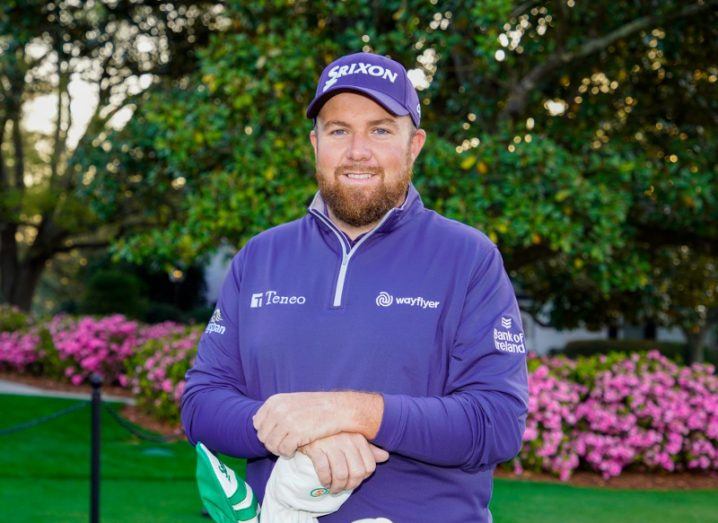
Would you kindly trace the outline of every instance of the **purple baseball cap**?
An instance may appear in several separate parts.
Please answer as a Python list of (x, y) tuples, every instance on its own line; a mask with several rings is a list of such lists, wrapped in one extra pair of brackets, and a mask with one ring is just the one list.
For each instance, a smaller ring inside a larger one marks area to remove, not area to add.
[(389, 112), (397, 116), (409, 115), (417, 129), (420, 125), (421, 108), (417, 92), (407, 75), (406, 69), (398, 62), (377, 54), (361, 52), (341, 57), (328, 65), (321, 74), (314, 99), (308, 106), (306, 114), (307, 118), (315, 118), (326, 101), (337, 93), (349, 91), (366, 95), (382, 106)]

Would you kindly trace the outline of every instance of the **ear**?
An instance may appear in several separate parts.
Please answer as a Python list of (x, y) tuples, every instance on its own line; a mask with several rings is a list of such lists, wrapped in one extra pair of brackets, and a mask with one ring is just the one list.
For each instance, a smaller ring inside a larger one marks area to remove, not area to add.
[(414, 133), (411, 139), (410, 145), (410, 149), (412, 160), (412, 162), (415, 161), (423, 147), (426, 140), (426, 132), (422, 129), (417, 129)]
[(310, 131), (309, 135), (310, 141), (314, 150), (315, 158), (316, 160), (318, 153), (318, 140), (316, 132), (316, 128)]

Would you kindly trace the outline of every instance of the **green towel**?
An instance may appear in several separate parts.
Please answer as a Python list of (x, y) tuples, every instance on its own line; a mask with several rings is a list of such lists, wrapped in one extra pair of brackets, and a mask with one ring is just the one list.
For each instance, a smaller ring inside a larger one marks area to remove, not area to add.
[(200, 496), (205, 507), (214, 521), (218, 523), (234, 523), (243, 522), (258, 523), (259, 506), (250, 486), (246, 483), (231, 469), (214, 456), (202, 443), (198, 442), (196, 446), (197, 456), (197, 463), (196, 476)]

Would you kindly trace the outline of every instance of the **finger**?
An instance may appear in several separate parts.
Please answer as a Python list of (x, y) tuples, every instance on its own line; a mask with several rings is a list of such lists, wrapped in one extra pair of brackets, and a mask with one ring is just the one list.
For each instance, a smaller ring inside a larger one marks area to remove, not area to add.
[(265, 418), (258, 421), (256, 417), (253, 423), (257, 432), (257, 437), (261, 440), (259, 441), (265, 442), (270, 432), (273, 430), (277, 423), (274, 421)]
[(363, 479), (370, 476), (374, 471), (376, 467), (376, 462), (372, 451), (368, 443), (364, 440), (359, 443), (358, 448), (359, 453), (364, 465), (365, 469), (365, 476)]
[(268, 450), (276, 455), (280, 455), (279, 450), (280, 444), (284, 438), (288, 435), (288, 431), (280, 430), (277, 426), (267, 437), (267, 441), (265, 442), (265, 446)]
[(279, 455), (287, 457), (292, 457), (296, 451), (298, 447), (298, 439), (288, 434), (281, 440), (278, 446)]
[(252, 419), (254, 428), (259, 431), (262, 425), (266, 418), (266, 412), (265, 403), (255, 414)]
[(332, 477), (329, 459), (325, 453), (320, 450), (308, 449), (308, 455), (312, 461), (319, 480), (323, 487), (328, 488), (331, 486)]
[(331, 484), (330, 491), (334, 494), (338, 493), (344, 490), (348, 479), (348, 467), (344, 453), (336, 449), (335, 450), (327, 454), (329, 461), (331, 473)]
[(357, 444), (352, 441), (347, 444), (344, 448), (344, 455), (347, 461), (347, 465), (349, 474), (346, 485), (344, 487), (345, 490), (353, 489), (363, 481), (367, 476), (367, 469)]
[(380, 463), (384, 462), (388, 460), (390, 456), (388, 452), (370, 443), (370, 448), (372, 452), (374, 459), (376, 463)]

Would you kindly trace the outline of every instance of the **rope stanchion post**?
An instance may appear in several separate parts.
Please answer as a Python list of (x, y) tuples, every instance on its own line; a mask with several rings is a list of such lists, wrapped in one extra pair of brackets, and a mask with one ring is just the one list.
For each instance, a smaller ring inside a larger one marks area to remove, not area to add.
[(90, 477), (91, 481), (90, 490), (90, 523), (99, 523), (100, 485), (100, 446), (101, 424), (101, 412), (102, 402), (101, 395), (102, 377), (97, 374), (91, 374), (90, 381), (92, 388), (91, 413), (91, 452)]

